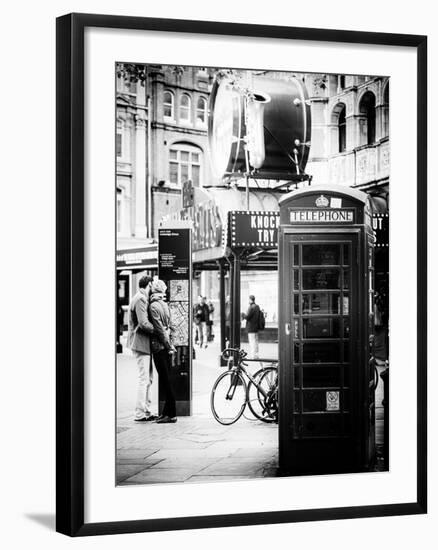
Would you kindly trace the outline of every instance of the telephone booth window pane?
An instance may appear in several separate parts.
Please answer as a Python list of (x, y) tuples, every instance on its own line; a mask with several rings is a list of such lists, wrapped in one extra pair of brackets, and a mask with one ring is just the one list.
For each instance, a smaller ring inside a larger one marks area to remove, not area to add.
[(301, 367), (294, 367), (293, 370), (293, 385), (294, 389), (299, 389), (301, 385), (300, 384), (300, 373)]
[(344, 294), (343, 299), (342, 310), (342, 314), (345, 315), (349, 315), (349, 296)]
[(294, 363), (296, 363), (296, 364), (300, 362), (299, 357), (300, 347), (298, 343), (295, 343), (294, 346)]
[(343, 289), (345, 290), (349, 290), (350, 286), (350, 270), (343, 270)]
[(294, 290), (299, 290), (299, 271), (297, 270), (293, 270), (293, 286)]
[(350, 371), (348, 367), (349, 366), (345, 367), (344, 368), (344, 375), (343, 386), (345, 387), (349, 387), (350, 385)]
[(293, 245), (293, 265), (299, 265), (299, 246), (297, 245)]
[(326, 390), (306, 390), (302, 392), (303, 394), (303, 412), (322, 412), (326, 411)]
[(299, 339), (299, 323), (298, 319), (294, 319), (293, 322), (293, 335), (294, 339)]
[(340, 249), (339, 245), (331, 244), (321, 244), (317, 245), (303, 245), (302, 249), (303, 257), (303, 265), (336, 265), (340, 264)]
[(295, 429), (299, 430), (300, 435), (309, 437), (316, 436), (339, 435), (343, 433), (342, 426), (342, 415), (324, 414), (318, 415), (304, 415), (301, 417), (295, 419)]
[(294, 405), (293, 410), (295, 413), (299, 413), (302, 412), (301, 405), (301, 391), (294, 391)]
[(303, 343), (303, 363), (336, 363), (340, 361), (340, 347), (338, 342), (316, 342), (312, 343)]
[(340, 314), (340, 297), (339, 293), (303, 293), (302, 298), (302, 314)]
[(349, 362), (350, 360), (350, 346), (349, 342), (344, 342), (344, 362)]
[(340, 289), (340, 273), (338, 269), (302, 269), (303, 283), (303, 289), (307, 290), (320, 289)]
[(342, 393), (342, 402), (343, 410), (348, 412), (349, 410), (350, 412), (350, 391), (348, 390), (344, 390)]
[(349, 338), (350, 334), (350, 323), (348, 318), (345, 318), (344, 321), (344, 338)]
[(343, 265), (350, 265), (350, 248), (348, 244), (344, 244), (343, 247)]
[(303, 367), (303, 387), (319, 387), (328, 388), (332, 387), (337, 388), (341, 386), (341, 368), (333, 366), (327, 366), (323, 367)]
[(304, 390), (302, 393), (303, 411), (304, 413), (309, 412), (327, 412), (334, 413), (342, 411), (343, 402), (343, 396), (338, 393), (339, 397), (333, 409), (328, 406), (327, 395), (327, 390)]
[(295, 294), (294, 297), (294, 314), (297, 315), (299, 314), (299, 295)]
[(337, 318), (319, 318), (317, 319), (303, 319), (303, 338), (340, 338), (340, 320)]

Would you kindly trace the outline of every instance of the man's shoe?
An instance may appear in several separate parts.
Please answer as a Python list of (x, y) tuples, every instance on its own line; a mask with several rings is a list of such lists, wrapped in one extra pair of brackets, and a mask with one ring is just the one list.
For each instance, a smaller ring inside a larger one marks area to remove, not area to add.
[(177, 417), (161, 416), (156, 421), (156, 423), (162, 424), (160, 423), (173, 423), (177, 422)]
[(135, 418), (134, 420), (137, 422), (146, 422), (153, 421), (157, 420), (158, 416), (151, 414), (151, 415), (139, 419)]

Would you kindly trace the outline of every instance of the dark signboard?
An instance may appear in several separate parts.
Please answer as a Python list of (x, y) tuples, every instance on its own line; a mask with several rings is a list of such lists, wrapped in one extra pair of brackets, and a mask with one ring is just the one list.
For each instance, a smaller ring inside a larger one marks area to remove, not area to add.
[(168, 281), (175, 279), (188, 279), (190, 264), (190, 228), (159, 228), (158, 262), (159, 278)]
[[(173, 336), (173, 342), (177, 351), (172, 359), (173, 363), (170, 375), (170, 379), (176, 400), (177, 410), (177, 416), (191, 416), (192, 386), (191, 379), (192, 367), (191, 320), (191, 282), (192, 278), (191, 259), (191, 229), (187, 227), (164, 227), (158, 229), (158, 276), (167, 284), (167, 299), (174, 329)], [(162, 401), (160, 390), (160, 402)]]
[(246, 247), (269, 248), (277, 247), (278, 230), (280, 219), (279, 212), (273, 211), (229, 211), (230, 243), (230, 247)]
[(376, 244), (374, 245), (378, 248), (387, 247), (389, 246), (389, 213), (376, 213), (372, 215), (372, 227), (374, 231), (376, 239)]

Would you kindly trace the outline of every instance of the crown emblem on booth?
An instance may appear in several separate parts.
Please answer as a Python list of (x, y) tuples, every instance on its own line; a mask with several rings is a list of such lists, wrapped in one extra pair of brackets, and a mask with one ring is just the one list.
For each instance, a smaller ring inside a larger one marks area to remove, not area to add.
[(316, 200), (315, 203), (317, 207), (326, 207), (329, 205), (329, 201), (324, 195), (320, 195)]

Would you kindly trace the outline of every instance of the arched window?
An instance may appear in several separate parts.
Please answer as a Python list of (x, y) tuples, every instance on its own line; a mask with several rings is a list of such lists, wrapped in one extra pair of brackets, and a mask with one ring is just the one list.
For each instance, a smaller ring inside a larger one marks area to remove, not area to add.
[(361, 141), (362, 146), (364, 144), (370, 145), (375, 143), (376, 118), (375, 99), (375, 95), (371, 92), (366, 92), (361, 99), (359, 107), (359, 111), (362, 116)]
[(207, 101), (204, 97), (200, 97), (197, 102), (196, 119), (197, 123), (202, 125), (206, 124), (207, 116)]
[(174, 119), (174, 97), (171, 91), (165, 91), (163, 95), (163, 113), (164, 117), (171, 119)]
[(384, 88), (383, 99), (383, 105), (382, 114), (383, 118), (382, 129), (382, 133), (384, 137), (389, 135), (389, 81)]
[(338, 150), (340, 153), (346, 151), (346, 108), (344, 104), (339, 114), (338, 121)]
[(184, 121), (189, 122), (190, 120), (191, 102), (190, 96), (184, 93), (181, 97), (180, 102), (179, 117), (181, 121)]
[(199, 187), (201, 183), (202, 157), (202, 153), (201, 149), (194, 145), (187, 143), (174, 143), (169, 150), (169, 182), (181, 186), (186, 180), (191, 180), (194, 187)]

